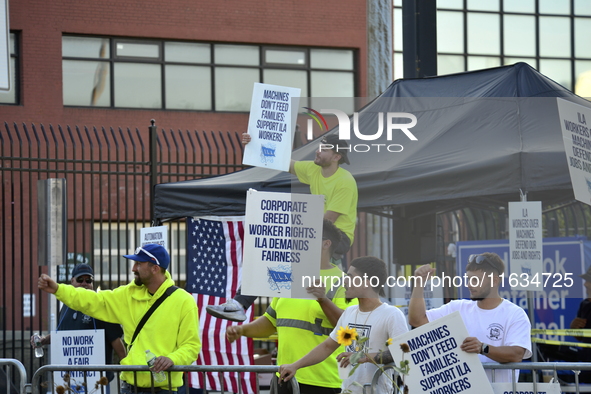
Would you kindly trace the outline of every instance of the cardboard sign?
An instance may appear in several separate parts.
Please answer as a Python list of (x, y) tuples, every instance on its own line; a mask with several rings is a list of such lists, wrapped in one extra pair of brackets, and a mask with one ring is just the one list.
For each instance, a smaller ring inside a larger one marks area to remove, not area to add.
[[(462, 342), (469, 336), (459, 312), (455, 312), (451, 314), (424, 325), (395, 338), (389, 348), (397, 365), (404, 359), (410, 362), (409, 375), (404, 377), (404, 381), (409, 387), (409, 392), (415, 394), (445, 394), (449, 393), (476, 394), (494, 394), (483, 367), (476, 353), (466, 353), (459, 348)], [(403, 353), (400, 346), (403, 342), (410, 347), (410, 353)]]
[(300, 89), (259, 83), (254, 84), (248, 130), (252, 140), (245, 146), (243, 164), (263, 167), (278, 170), (289, 171), (293, 137), (295, 129), (299, 102)]
[(591, 132), (589, 127), (591, 122), (591, 109), (568, 101), (557, 97), (557, 102), (560, 125), (562, 131), (566, 157), (575, 198), (580, 201), (591, 205)]
[(275, 297), (300, 298), (310, 298), (301, 282), (303, 277), (319, 277), (323, 218), (324, 196), (320, 195), (262, 192), (250, 189), (247, 193), (245, 224), (243, 270), (249, 275), (244, 275), (242, 281), (242, 294)]
[(534, 202), (509, 202), (509, 240), (511, 263), (509, 278), (509, 283), (512, 289), (519, 290), (528, 290), (532, 291), (543, 290), (544, 279), (546, 279), (543, 274), (542, 213), (541, 201)]
[[(70, 366), (83, 365), (105, 365), (105, 337), (103, 328), (95, 330), (81, 330), (55, 331), (51, 332), (51, 365), (66, 365)], [(82, 386), (85, 374), (83, 371), (56, 371), (54, 374), (54, 382), (59, 385), (64, 383), (64, 374), (69, 373), (70, 377), (70, 387), (80, 386), (80, 390), (76, 393), (86, 393), (86, 387)], [(87, 383), (87, 387), (93, 388), (101, 377), (99, 371), (86, 371)]]

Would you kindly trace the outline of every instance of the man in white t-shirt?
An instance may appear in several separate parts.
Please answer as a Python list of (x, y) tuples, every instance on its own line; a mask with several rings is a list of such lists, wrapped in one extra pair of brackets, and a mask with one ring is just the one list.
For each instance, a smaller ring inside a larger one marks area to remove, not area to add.
[[(524, 310), (516, 305), (500, 297), (499, 290), (501, 283), (500, 275), (505, 269), (504, 263), (498, 255), (493, 253), (484, 253), (479, 255), (470, 255), (466, 270), (466, 281), (471, 300), (454, 300), (436, 309), (426, 310), (424, 298), (424, 287), (416, 286), (413, 290), (409, 304), (408, 317), (410, 326), (417, 327), (447, 315), (455, 311), (459, 311), (470, 336), (463, 341), (461, 349), (469, 353), (478, 353), (480, 358), (481, 362), (496, 362), (501, 363), (518, 362), (531, 357), (531, 324)], [(428, 265), (420, 266), (415, 272), (415, 276), (423, 277), (423, 283), (436, 271)], [(495, 370), (495, 382), (511, 382), (511, 370), (499, 370)], [(491, 382), (492, 376), (491, 370), (485, 370)], [(516, 381), (519, 373), (517, 369), (515, 376)]]
[[(308, 354), (292, 364), (285, 364), (280, 366), (279, 373), (282, 380), (287, 381), (293, 377), (298, 369), (317, 364), (327, 358), (339, 347), (338, 338), (338, 332), (344, 328), (355, 329), (360, 339), (364, 337), (369, 339), (363, 343), (363, 352), (374, 359), (378, 363), (384, 363), (380, 355), (387, 347), (387, 341), (409, 331), (403, 313), (397, 308), (382, 302), (379, 296), (383, 294), (383, 290), (387, 277), (387, 271), (385, 263), (377, 257), (366, 256), (357, 258), (352, 261), (347, 274), (349, 281), (345, 281), (346, 293), (346, 298), (355, 298), (359, 299), (359, 305), (350, 306), (343, 312), (329, 338), (311, 350)], [(371, 383), (377, 368), (375, 364), (364, 360), (349, 377), (343, 380), (342, 390), (354, 394), (363, 394), (362, 386)], [(350, 357), (356, 350), (357, 342), (353, 340), (347, 347), (345, 352), (338, 355), (337, 360), (343, 368), (348, 366)], [(385, 376), (380, 376), (376, 393), (381, 394), (393, 393), (393, 382)]]

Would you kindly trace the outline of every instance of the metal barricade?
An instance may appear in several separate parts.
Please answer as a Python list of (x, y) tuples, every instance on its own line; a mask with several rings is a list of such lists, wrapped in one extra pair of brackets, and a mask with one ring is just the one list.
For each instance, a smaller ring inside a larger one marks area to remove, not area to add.
[[(502, 369), (511, 369), (512, 371), (521, 370), (532, 370), (532, 377), (538, 375), (534, 372), (543, 371), (552, 371), (553, 375), (554, 381), (560, 383), (558, 377), (558, 371), (562, 370), (567, 371), (573, 371), (575, 375), (575, 384), (569, 384), (561, 383), (561, 393), (572, 392), (578, 394), (591, 392), (591, 384), (585, 384), (581, 385), (579, 381), (579, 375), (581, 371), (591, 370), (591, 363), (543, 362), (522, 362), (518, 363), (507, 363), (503, 364), (493, 363), (482, 363), (485, 370), (492, 369), (492, 381), (495, 382), (495, 370)], [(378, 394), (376, 389), (379, 378), (386, 370), (392, 369), (393, 364), (385, 365), (380, 369), (376, 370), (372, 379), (371, 383), (364, 383), (363, 388), (363, 394)], [(543, 382), (538, 382), (533, 377), (533, 392), (537, 394), (537, 384)], [(513, 392), (516, 392), (516, 382), (513, 378)], [(397, 379), (397, 374), (395, 371), (393, 379)], [(401, 387), (399, 393), (403, 392)]]
[[(41, 380), (44, 375), (51, 372), (62, 371), (66, 372), (71, 371), (84, 372), (84, 385), (88, 388), (86, 373), (100, 371), (102, 377), (105, 372), (115, 372), (115, 373), (127, 371), (136, 373), (142, 371), (149, 371), (148, 366), (110, 365), (74, 366), (56, 365), (47, 365), (38, 369), (34, 374), (32, 378), (32, 394), (46, 394), (39, 390), (42, 382)], [(214, 365), (208, 366), (187, 365), (185, 366), (174, 366), (167, 370), (168, 377), (168, 381), (171, 382), (170, 375), (171, 372), (195, 372), (205, 374), (205, 373), (226, 372), (235, 372), (239, 374), (238, 394), (243, 394), (241, 381), (242, 379), (241, 373), (252, 372), (257, 374), (262, 373), (273, 373), (278, 372), (279, 366), (273, 365), (240, 365), (218, 366)], [(299, 394), (299, 386), (296, 379), (294, 378), (290, 380), (293, 394)], [(227, 393), (223, 379), (220, 379), (221, 387), (221, 394)], [(116, 374), (118, 393), (120, 392), (121, 382), (118, 374)], [(47, 391), (55, 392), (55, 384), (51, 384)], [(163, 390), (172, 389), (171, 387), (162, 387)], [(188, 393), (187, 381), (185, 387)], [(258, 389), (258, 376), (257, 378), (257, 391)], [(205, 389), (203, 393), (208, 393)], [(53, 382), (53, 378), (49, 380)]]
[[(11, 394), (11, 390), (10, 390), (12, 382), (10, 379), (11, 372), (9, 368), (14, 367), (18, 371), (20, 376), (18, 389), (19, 394), (24, 394), (27, 380), (27, 376), (26, 370), (23, 364), (18, 360), (14, 359), (10, 359), (0, 358), (0, 366), (2, 369), (6, 376), (6, 394)], [(5, 394), (5, 393), (0, 393), (1, 394)]]

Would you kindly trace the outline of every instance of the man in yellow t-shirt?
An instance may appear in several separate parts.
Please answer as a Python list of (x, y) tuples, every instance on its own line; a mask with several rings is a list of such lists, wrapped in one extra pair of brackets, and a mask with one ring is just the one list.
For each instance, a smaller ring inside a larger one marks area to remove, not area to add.
[(337, 134), (332, 134), (322, 139), (320, 147), (316, 153), (314, 161), (291, 161), (290, 172), (298, 177), (299, 181), (310, 186), (311, 194), (325, 195), (324, 218), (334, 223), (348, 238), (342, 238), (342, 243), (337, 246), (333, 257), (338, 259), (347, 252), (353, 242), (357, 213), (358, 191), (356, 182), (351, 173), (340, 166), (340, 164), (350, 164), (347, 154), (349, 147), (346, 141), (339, 139)]
[[(345, 297), (345, 290), (342, 286), (332, 291), (328, 288), (318, 287), (308, 288), (308, 292), (317, 300), (278, 298), (274, 298), (266, 313), (251, 323), (228, 327), (226, 334), (229, 341), (233, 342), (241, 336), (254, 338), (267, 337), (277, 331), (278, 337), (278, 347), (277, 358), (278, 364), (290, 363), (294, 362), (302, 357), (328, 337), (346, 306), (357, 304), (357, 300), (349, 302)], [(338, 375), (338, 369), (336, 357), (343, 349), (337, 349), (331, 357), (313, 367), (298, 372), (297, 378), (301, 394), (335, 394), (340, 392), (341, 380)], [(324, 222), (320, 274), (321, 278), (334, 277), (326, 283), (333, 283), (336, 278), (342, 279), (343, 272), (338, 268), (330, 263), (333, 247), (340, 238), (340, 233), (334, 224), (325, 219)]]
[[(311, 194), (325, 195), (324, 208), (324, 218), (334, 223), (341, 233), (341, 239), (334, 248), (332, 259), (339, 260), (347, 253), (353, 242), (357, 214), (358, 192), (356, 181), (350, 172), (342, 168), (339, 164), (350, 164), (348, 156), (349, 145), (343, 140), (339, 140), (337, 133), (323, 137), (314, 161), (297, 161), (291, 160), (289, 172), (297, 176), (300, 182), (310, 185)], [(239, 322), (246, 320), (245, 311), (253, 304), (257, 297), (241, 295), (240, 288), (235, 297), (220, 305), (210, 305), (205, 308), (207, 312), (216, 317)], [(242, 137), (243, 144), (249, 143), (251, 139), (249, 133), (244, 133)]]

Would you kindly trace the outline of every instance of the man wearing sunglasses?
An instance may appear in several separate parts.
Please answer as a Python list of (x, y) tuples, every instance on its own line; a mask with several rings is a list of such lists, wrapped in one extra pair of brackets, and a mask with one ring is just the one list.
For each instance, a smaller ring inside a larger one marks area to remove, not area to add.
[[(466, 269), (465, 282), (470, 292), (470, 299), (453, 300), (439, 308), (432, 309), (427, 311), (424, 299), (424, 286), (417, 285), (413, 290), (409, 304), (409, 323), (415, 328), (459, 310), (470, 337), (466, 338), (461, 345), (461, 349), (466, 352), (479, 354), (480, 362), (496, 362), (501, 363), (518, 362), (531, 357), (531, 324), (524, 310), (511, 302), (500, 297), (499, 290), (501, 283), (500, 274), (505, 271), (504, 263), (498, 255), (493, 253), (485, 253), (477, 255), (470, 255)], [(436, 271), (427, 264), (418, 268), (415, 272), (415, 276), (422, 278), (423, 285)], [(496, 370), (494, 382), (512, 382), (511, 370)], [(487, 375), (492, 382), (492, 370), (486, 370)], [(515, 373), (516, 382), (518, 377), (518, 369)]]
[[(39, 278), (38, 287), (46, 292), (55, 294), (58, 299), (73, 308), (94, 317), (122, 325), (128, 350), (127, 356), (121, 361), (121, 365), (146, 365), (146, 350), (149, 350), (157, 356), (151, 370), (157, 372), (165, 371), (175, 365), (190, 365), (197, 359), (201, 346), (198, 330), (199, 324), (197, 307), (194, 298), (187, 292), (181, 289), (171, 292), (161, 305), (154, 310), (132, 342), (133, 337), (140, 322), (150, 308), (174, 283), (167, 269), (170, 262), (170, 256), (164, 247), (154, 244), (148, 244), (136, 249), (134, 254), (122, 256), (133, 261), (132, 271), (135, 279), (130, 283), (112, 290), (106, 290), (96, 293), (66, 285), (58, 284), (45, 274)], [(150, 372), (127, 372), (121, 372), (122, 385), (121, 394), (151, 393), (166, 394), (175, 393), (183, 384), (182, 372), (166, 373), (165, 381), (155, 382), (152, 390), (152, 377)]]
[[(123, 335), (123, 330), (119, 324), (107, 323), (101, 320), (95, 319), (77, 310), (72, 309), (65, 305), (61, 309), (59, 315), (57, 329), (59, 331), (100, 329), (104, 329), (105, 341), (105, 364), (112, 364), (112, 358), (113, 351), (114, 349), (120, 361), (126, 356), (125, 348), (121, 339)], [(87, 264), (77, 264), (72, 271), (71, 285), (76, 288), (83, 288), (89, 290), (94, 291), (94, 276), (93, 269)], [(42, 345), (49, 345), (51, 342), (51, 334), (45, 336), (41, 336), (41, 341)], [(114, 377), (113, 372), (107, 372), (106, 375), (110, 382)], [(31, 337), (31, 345), (35, 348), (33, 337)], [(109, 386), (107, 386), (107, 393), (109, 390)]]

